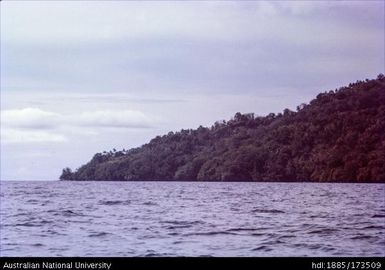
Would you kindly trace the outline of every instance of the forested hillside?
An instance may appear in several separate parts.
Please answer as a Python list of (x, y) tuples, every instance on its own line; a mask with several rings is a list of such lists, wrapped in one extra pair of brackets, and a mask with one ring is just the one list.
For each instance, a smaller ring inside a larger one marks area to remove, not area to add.
[(95, 154), (91, 161), (73, 172), (68, 168), (64, 168), (60, 180), (122, 180), (126, 181), (141, 180), (230, 181), (302, 181), (325, 182), (385, 182), (385, 78), (381, 73), (375, 80), (359, 81), (332, 91), (321, 93), (308, 104), (301, 104), (295, 112), (287, 109), (278, 114), (272, 113), (264, 117), (256, 116), (252, 113), (246, 114), (237, 113), (230, 121), (217, 122), (211, 127), (201, 127), (158, 136), (143, 146), (126, 151), (112, 151)]

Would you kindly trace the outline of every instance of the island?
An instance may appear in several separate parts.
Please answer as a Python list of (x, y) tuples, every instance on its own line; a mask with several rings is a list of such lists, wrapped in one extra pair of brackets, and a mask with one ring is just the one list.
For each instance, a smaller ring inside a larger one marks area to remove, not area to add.
[(199, 127), (195, 129), (183, 129), (178, 132), (170, 132), (166, 135), (156, 137), (140, 147), (127, 150), (98, 153), (86, 164), (73, 171), (68, 167), (63, 169), (60, 179), (78, 181), (234, 181), (293, 182), (330, 182), (385, 183), (385, 76), (381, 74), (375, 79), (358, 81), (347, 86), (321, 93), (307, 104), (298, 105), (295, 111), (284, 109), (282, 113), (256, 116), (252, 113), (244, 114), (237, 112), (231, 120), (215, 122), (211, 127)]

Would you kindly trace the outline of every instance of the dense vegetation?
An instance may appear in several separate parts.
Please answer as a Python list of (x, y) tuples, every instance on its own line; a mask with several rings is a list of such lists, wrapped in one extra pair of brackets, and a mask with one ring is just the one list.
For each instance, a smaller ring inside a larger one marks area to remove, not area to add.
[(340, 89), (322, 93), (309, 103), (298, 106), (296, 112), (286, 109), (282, 113), (276, 114), (272, 113), (264, 117), (255, 116), (251, 113), (247, 114), (236, 113), (232, 120), (215, 123), (211, 128), (202, 127), (176, 132), (171, 132), (163, 136), (158, 136), (143, 146), (126, 151), (114, 151), (98, 153), (85, 165), (73, 172), (68, 168), (64, 169), (60, 179), (65, 180), (123, 180), (127, 181), (142, 180), (256, 181), (369, 182), (385, 182), (385, 78), (381, 73), (375, 80), (358, 81)]

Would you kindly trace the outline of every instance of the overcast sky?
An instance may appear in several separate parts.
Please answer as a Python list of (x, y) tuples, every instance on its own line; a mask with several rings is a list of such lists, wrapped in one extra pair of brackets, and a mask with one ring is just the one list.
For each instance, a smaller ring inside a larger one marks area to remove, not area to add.
[(217, 1), (157, 2), (113, 1), (1, 1), (1, 180), (57, 180), (63, 167), (70, 166), (73, 170), (85, 163), (97, 152), (141, 146), (155, 136), (186, 128), (196, 128), (200, 125), (209, 126), (217, 120), (229, 119), (237, 112), (265, 115), (308, 102), (320, 92), (337, 88), (360, 79), (373, 78), (384, 71), (384, 1), (378, 1), (247, 1), (243, 2)]

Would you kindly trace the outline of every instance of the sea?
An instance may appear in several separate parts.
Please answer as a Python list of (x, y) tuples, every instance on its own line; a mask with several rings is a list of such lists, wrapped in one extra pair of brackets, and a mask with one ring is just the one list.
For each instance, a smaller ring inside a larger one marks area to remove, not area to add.
[(60, 181), (0, 181), (0, 256), (15, 256), (128, 257), (154, 257), (205, 256), (222, 257), (329, 256), (385, 256), (385, 184), (296, 183), (224, 182), (162, 182), (154, 181), (132, 182), (115, 182), (93, 181), (82, 182)]

